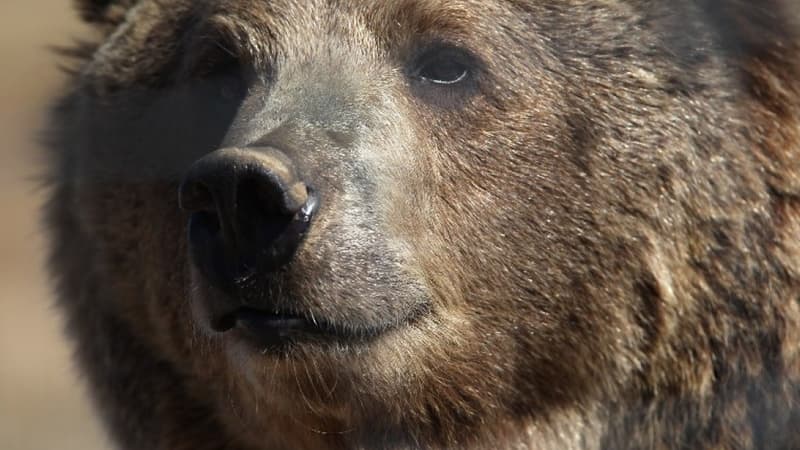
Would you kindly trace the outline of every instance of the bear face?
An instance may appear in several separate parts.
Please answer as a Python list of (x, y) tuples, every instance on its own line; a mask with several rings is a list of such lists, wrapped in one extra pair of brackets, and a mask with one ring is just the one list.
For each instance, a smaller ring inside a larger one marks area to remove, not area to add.
[(797, 93), (793, 12), (782, 3), (750, 7), (733, 1), (658, 3), (589, 1), (329, 1), (107, 2), (80, 1), (83, 17), (99, 26), (102, 44), (88, 49), (72, 88), (53, 114), (53, 193), (47, 214), (54, 234), (52, 259), (63, 302), (101, 410), (125, 448), (414, 448), (418, 447), (623, 448), (790, 445), (787, 424), (795, 420), (797, 308)]

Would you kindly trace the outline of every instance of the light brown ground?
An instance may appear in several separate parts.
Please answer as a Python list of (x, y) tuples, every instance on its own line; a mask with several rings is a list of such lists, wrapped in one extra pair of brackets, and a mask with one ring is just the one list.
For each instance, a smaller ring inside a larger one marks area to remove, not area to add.
[(41, 125), (44, 110), (63, 80), (57, 68), (57, 60), (46, 47), (66, 43), (72, 37), (80, 36), (82, 30), (74, 18), (70, 0), (0, 0), (0, 148), (0, 450), (90, 450), (110, 448), (101, 431), (86, 399), (84, 386), (77, 380), (57, 313), (52, 306), (52, 296), (42, 269), (44, 248), (37, 212), (43, 195), (35, 180), (40, 170), (40, 154), (35, 142), (35, 132)]

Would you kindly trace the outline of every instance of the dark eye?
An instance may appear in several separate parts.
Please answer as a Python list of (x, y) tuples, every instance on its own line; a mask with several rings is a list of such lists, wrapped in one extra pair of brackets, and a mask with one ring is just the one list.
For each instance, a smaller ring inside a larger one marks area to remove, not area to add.
[(225, 101), (239, 101), (247, 89), (247, 81), (244, 67), (239, 59), (234, 55), (221, 49), (213, 44), (196, 50), (188, 56), (177, 80), (181, 82), (191, 82), (204, 89), (203, 94), (213, 96)]
[(245, 75), (239, 62), (232, 60), (221, 62), (209, 72), (206, 76), (208, 80), (216, 83), (218, 87), (218, 92), (222, 99), (230, 101), (240, 99), (244, 94), (247, 89)]
[(472, 58), (465, 52), (457, 48), (443, 47), (428, 50), (417, 59), (415, 65), (416, 69), (412, 72), (412, 76), (423, 82), (435, 85), (446, 86), (459, 84), (468, 81), (472, 75)]

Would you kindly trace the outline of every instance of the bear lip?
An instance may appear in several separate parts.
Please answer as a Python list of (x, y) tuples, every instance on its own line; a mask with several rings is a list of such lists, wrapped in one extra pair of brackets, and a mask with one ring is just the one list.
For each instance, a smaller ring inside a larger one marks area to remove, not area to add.
[(247, 307), (243, 307), (221, 316), (212, 322), (212, 328), (216, 331), (222, 333), (234, 333), (242, 336), (261, 347), (276, 349), (281, 349), (293, 343), (312, 342), (322, 343), (331, 342), (353, 341), (381, 333), (379, 329), (369, 333), (362, 333), (350, 332), (326, 322), (291, 313), (266, 311)]

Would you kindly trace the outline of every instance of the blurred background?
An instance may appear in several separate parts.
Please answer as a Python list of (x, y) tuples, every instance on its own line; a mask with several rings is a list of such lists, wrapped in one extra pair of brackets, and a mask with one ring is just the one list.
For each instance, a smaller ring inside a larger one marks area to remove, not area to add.
[(77, 376), (57, 310), (53, 306), (51, 290), (43, 270), (45, 248), (38, 213), (44, 195), (36, 180), (42, 169), (41, 152), (36, 143), (36, 133), (42, 126), (45, 111), (63, 84), (63, 77), (58, 68), (58, 59), (48, 47), (67, 43), (87, 32), (75, 17), (71, 0), (0, 0), (0, 143), (0, 211), (2, 215), (0, 239), (0, 450), (90, 450), (110, 448), (88, 403), (85, 388)]

